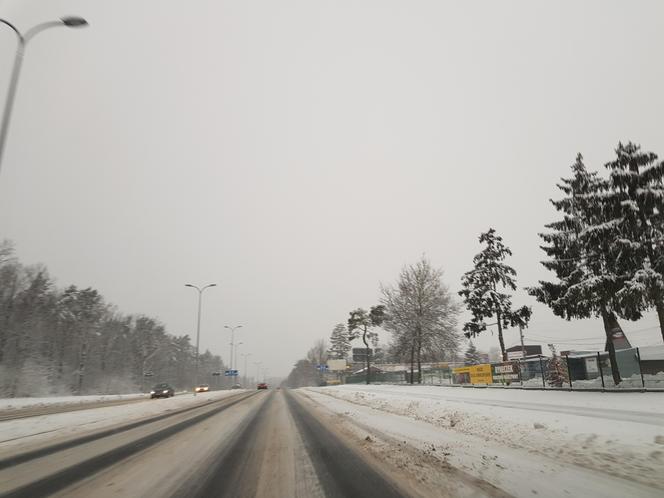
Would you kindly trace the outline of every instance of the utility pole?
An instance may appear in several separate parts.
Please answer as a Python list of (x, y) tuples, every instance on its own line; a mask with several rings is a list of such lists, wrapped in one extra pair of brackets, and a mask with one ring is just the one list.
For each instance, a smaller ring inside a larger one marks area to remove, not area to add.
[(522, 360), (525, 360), (526, 354), (526, 352), (524, 342), (523, 325), (519, 324), (520, 335), (520, 339), (522, 355)]

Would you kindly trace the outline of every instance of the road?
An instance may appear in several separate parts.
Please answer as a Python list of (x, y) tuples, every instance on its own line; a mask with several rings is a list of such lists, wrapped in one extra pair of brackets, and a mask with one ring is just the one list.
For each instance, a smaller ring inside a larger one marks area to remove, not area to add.
[[(79, 497), (265, 497), (367, 497), (431, 496), (431, 491), (417, 486), (419, 481), (388, 462), (379, 462), (363, 449), (364, 439), (337, 428), (332, 414), (322, 412), (306, 398), (288, 390), (243, 392), (201, 405), (196, 405), (114, 427), (10, 456), (0, 460), (0, 496), (13, 498), (46, 496)], [(479, 485), (473, 496), (505, 496)]]

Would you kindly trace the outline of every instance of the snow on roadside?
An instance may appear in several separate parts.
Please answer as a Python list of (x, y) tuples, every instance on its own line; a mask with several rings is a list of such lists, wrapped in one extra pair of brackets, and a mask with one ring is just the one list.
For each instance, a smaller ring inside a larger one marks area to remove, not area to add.
[(10, 455), (20, 447), (21, 451), (27, 451), (31, 448), (85, 434), (143, 418), (160, 414), (213, 400), (219, 399), (245, 392), (245, 390), (235, 390), (231, 391), (215, 391), (195, 396), (191, 393), (165, 399), (152, 399), (146, 398), (144, 402), (140, 402), (104, 407), (100, 407), (12, 420), (0, 421), (0, 458)]
[(28, 408), (32, 408), (48, 406), (62, 406), (75, 404), (76, 405), (106, 401), (110, 401), (146, 397), (146, 394), (137, 393), (133, 394), (111, 395), (66, 396), (33, 398), (0, 398), (0, 410), (14, 410)]
[[(608, 475), (664, 490), (664, 395), (657, 393), (584, 393), (449, 388), (427, 386), (347, 385), (322, 388), (305, 388), (306, 394), (333, 411), (364, 420), (371, 428), (378, 419), (372, 419), (367, 412), (348, 408), (353, 406), (398, 415), (412, 421), (424, 422), (429, 429), (412, 434), (414, 427), (398, 423), (382, 423), (393, 437), (412, 437), (422, 445), (436, 441), (448, 448), (449, 458), (458, 460), (453, 464), (478, 477), (492, 476), (492, 484), (499, 486), (511, 483), (507, 469), (510, 465), (533, 466), (535, 458), (539, 463), (533, 471), (549, 472), (548, 468), (563, 466), (566, 474), (578, 472), (579, 467), (602, 473), (602, 480)], [(495, 458), (502, 460), (490, 473), (476, 462)], [(656, 496), (647, 492), (641, 496)], [(516, 490), (508, 485), (509, 493)], [(621, 489), (615, 484), (612, 489)]]

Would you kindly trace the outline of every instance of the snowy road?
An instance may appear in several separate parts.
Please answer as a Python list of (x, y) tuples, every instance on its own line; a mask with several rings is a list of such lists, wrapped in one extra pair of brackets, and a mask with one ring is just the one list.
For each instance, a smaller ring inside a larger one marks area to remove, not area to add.
[(664, 432), (661, 422), (664, 397), (654, 393), (605, 394), (396, 386), (359, 386), (272, 391), (219, 391), (196, 397), (189, 394), (166, 400), (155, 400), (0, 422), (0, 495), (13, 498), (48, 496), (75, 497), (259, 497), (266, 498), (381, 497), (413, 496), (424, 497), (572, 497), (660, 497), (664, 490)]
[[(406, 448), (412, 453), (411, 466), (421, 458), (443, 463), (467, 476), (483, 480), (514, 496), (554, 496), (651, 497), (664, 495), (664, 395), (657, 393), (594, 393), (529, 391), (502, 389), (464, 389), (430, 386), (349, 385), (323, 388), (306, 388), (303, 392), (323, 408), (347, 421), (350, 427), (362, 427), (375, 441), (376, 451), (382, 454)], [(423, 479), (431, 479), (435, 471), (423, 472)]]
[(226, 391), (202, 396), (132, 404), (41, 417), (42, 429), (26, 420), (0, 422), (0, 434), (13, 435), (0, 444), (0, 496), (13, 498), (46, 496), (79, 497), (210, 497), (346, 497), (386, 498), (406, 496), (507, 496), (504, 492), (477, 479), (462, 478), (457, 472), (440, 468), (439, 480), (446, 483), (443, 488), (422, 482), (416, 474), (421, 468), (400, 468), (399, 463), (378, 457), (371, 451), (365, 433), (349, 431), (329, 412), (320, 410), (304, 396), (289, 391), (233, 392)]

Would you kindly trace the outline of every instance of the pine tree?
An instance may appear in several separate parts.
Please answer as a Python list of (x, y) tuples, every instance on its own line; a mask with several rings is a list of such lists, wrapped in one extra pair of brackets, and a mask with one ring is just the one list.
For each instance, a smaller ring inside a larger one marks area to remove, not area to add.
[(464, 364), (467, 365), (477, 365), (482, 363), (481, 357), (479, 352), (472, 341), (469, 341), (469, 345), (465, 353), (465, 357)]
[(554, 344), (549, 344), (549, 347), (552, 353), (552, 358), (549, 360), (547, 368), (546, 379), (550, 386), (561, 387), (570, 381), (566, 364), (562, 360), (561, 356), (557, 354)]
[(614, 240), (615, 266), (615, 273), (630, 276), (616, 296), (623, 315), (637, 320), (644, 308), (654, 307), (657, 311), (662, 337), (664, 341), (664, 162), (657, 162), (657, 155), (650, 152), (642, 152), (640, 147), (630, 142), (625, 145), (619, 142), (616, 152), (616, 159), (604, 165), (610, 172), (609, 190), (602, 197), (604, 213), (611, 228), (609, 236)]
[(579, 153), (572, 167), (573, 175), (556, 186), (566, 195), (561, 200), (551, 201), (555, 208), (563, 213), (563, 219), (546, 225), (549, 232), (539, 234), (546, 244), (540, 247), (551, 259), (541, 263), (556, 274), (557, 282), (540, 281), (538, 286), (528, 290), (537, 300), (548, 305), (556, 315), (566, 319), (602, 316), (614, 381), (620, 383), (620, 377), (612, 335), (618, 331), (622, 332), (616, 314), (624, 316), (616, 298), (625, 279), (615, 272), (615, 246), (609, 235), (614, 223), (604, 216), (602, 198), (608, 187), (607, 182), (598, 177), (596, 172), (588, 172)]
[(371, 329), (381, 325), (385, 318), (385, 307), (382, 305), (372, 306), (369, 312), (361, 308), (352, 311), (348, 320), (348, 327), (349, 336), (351, 340), (361, 336), (366, 349), (366, 383), (370, 385), (370, 369), (371, 363), (369, 341), (372, 341), (376, 345), (378, 337), (376, 332)]
[(341, 323), (335, 325), (330, 337), (329, 357), (333, 359), (346, 359), (351, 349), (351, 347), (349, 335), (345, 325)]
[(502, 243), (502, 237), (498, 236), (492, 227), (487, 232), (480, 234), (479, 241), (487, 246), (473, 258), (474, 268), (463, 275), (462, 280), (463, 290), (458, 292), (464, 299), (464, 303), (472, 315), (471, 321), (464, 324), (463, 329), (467, 338), (476, 336), (487, 329), (485, 319), (495, 317), (498, 328), (498, 337), (503, 361), (507, 361), (503, 335), (503, 330), (511, 326), (527, 326), (531, 315), (531, 309), (525, 306), (517, 310), (512, 310), (511, 295), (504, 290), (516, 290), (516, 271), (504, 262), (507, 256), (512, 256), (512, 251)]

